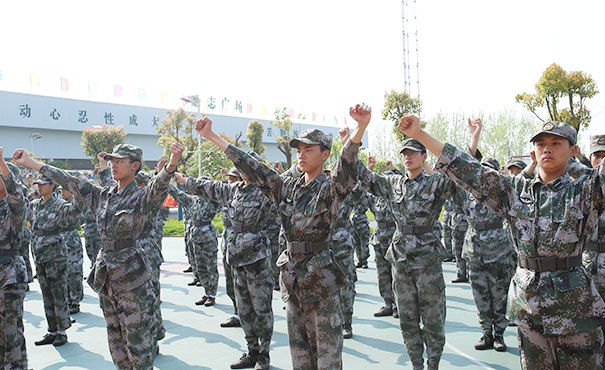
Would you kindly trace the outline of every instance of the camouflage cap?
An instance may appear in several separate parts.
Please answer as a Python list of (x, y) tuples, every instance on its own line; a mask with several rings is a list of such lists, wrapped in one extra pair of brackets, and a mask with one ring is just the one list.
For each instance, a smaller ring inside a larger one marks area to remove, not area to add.
[(322, 145), (331, 151), (332, 139), (322, 131), (318, 129), (308, 129), (301, 132), (297, 138), (290, 140), (290, 147), (297, 148), (299, 143), (314, 145)]
[(591, 137), (590, 155), (591, 154), (601, 151), (605, 151), (605, 135), (595, 135)]
[(229, 176), (233, 176), (241, 178), (242, 177), (238, 169), (234, 167), (229, 170), (226, 175)]
[(248, 154), (249, 155), (254, 158), (258, 161), (262, 163), (264, 163), (264, 161), (260, 155), (254, 151), (249, 151)]
[(144, 184), (148, 183), (152, 176), (150, 174), (140, 171), (135, 175), (135, 182), (141, 184), (141, 183)]
[(536, 132), (529, 142), (534, 142), (540, 134), (546, 133), (556, 135), (568, 139), (572, 145), (576, 145), (577, 136), (577, 132), (575, 128), (568, 124), (563, 122), (549, 121), (551, 122), (542, 123), (537, 126)]
[(481, 160), (481, 164), (497, 171), (501, 170), (500, 169), (500, 163), (495, 158), (491, 158), (487, 157)]
[(335, 163), (332, 163), (328, 165), (324, 168), (324, 172), (327, 171), (332, 172), (335, 165)]
[(524, 169), (527, 165), (523, 160), (519, 159), (511, 159), (508, 163), (506, 167), (507, 169), (511, 167), (517, 167), (521, 169)]
[(54, 183), (51, 179), (45, 176), (39, 175), (35, 180), (33, 183), (36, 184), (50, 184)]
[(113, 152), (105, 156), (105, 159), (108, 160), (112, 158), (130, 158), (137, 161), (142, 162), (142, 157), (143, 153), (142, 149), (134, 145), (128, 144), (118, 144), (113, 148)]
[(402, 144), (402, 147), (399, 153), (403, 153), (404, 150), (409, 149), (418, 152), (426, 152), (426, 147), (417, 140), (415, 139), (410, 138), (405, 140), (404, 140)]

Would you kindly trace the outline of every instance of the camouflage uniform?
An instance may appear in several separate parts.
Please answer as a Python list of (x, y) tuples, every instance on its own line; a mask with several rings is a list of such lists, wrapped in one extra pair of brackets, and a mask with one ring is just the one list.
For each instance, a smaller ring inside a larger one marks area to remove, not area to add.
[(190, 242), (193, 246), (193, 255), (195, 270), (195, 275), (205, 290), (205, 295), (214, 298), (217, 293), (219, 276), (217, 267), (218, 233), (212, 222), (217, 212), (218, 206), (217, 202), (209, 201), (204, 197), (188, 195), (171, 184), (169, 188), (170, 193), (177, 202), (182, 205), (188, 214), (191, 225), (189, 233), (189, 238)]
[[(352, 223), (352, 233), (354, 244), (354, 249), (359, 263), (358, 267), (367, 267), (367, 261), (369, 257), (369, 243), (370, 233), (369, 222), (366, 213), (367, 209), (367, 201), (361, 201), (361, 198), (360, 201), (353, 204), (353, 214), (351, 219)], [(360, 196), (365, 198), (365, 195)]]
[(61, 235), (63, 231), (73, 228), (78, 224), (80, 210), (76, 205), (63, 200), (54, 193), (46, 202), (42, 202), (42, 198), (37, 199), (32, 202), (32, 217), (31, 221), (32, 229), (31, 248), (36, 268), (36, 272), (43, 298), (45, 314), (47, 321), (49, 334), (64, 331), (72, 325), (69, 314), (68, 279), (69, 266), (67, 246)]
[(238, 318), (238, 312), (234, 289), (233, 269), (227, 258), (227, 250), (235, 247), (228, 244), (232, 244), (235, 239), (232, 228), (232, 222), (229, 213), (228, 207), (222, 207), (221, 211), (223, 218), (223, 231), (221, 245), (221, 251), (223, 258), (222, 260), (226, 283), (226, 292), (232, 302), (234, 309), (234, 315)]
[(466, 195), (462, 192), (456, 192), (451, 200), (452, 204), (453, 212), (451, 223), (452, 233), (452, 243), (453, 249), (452, 253), (455, 257), (457, 270), (457, 280), (468, 280), (467, 262), (462, 256), (463, 246), (464, 248), (464, 242), (468, 228), (468, 222), (462, 206), (464, 203)]
[[(414, 369), (424, 368), (423, 352), (426, 346), (428, 369), (437, 369), (445, 342), (445, 285), (442, 269), (442, 261), (445, 256), (444, 248), (434, 228), (446, 199), (455, 193), (455, 186), (451, 181), (441, 174), (428, 175), (424, 170), (412, 179), (405, 175), (377, 175), (363, 166), (360, 180), (374, 195), (384, 198), (391, 207), (397, 226), (392, 243), (387, 252), (386, 257), (392, 264), (393, 288), (400, 318), (400, 325), (405, 345)], [(421, 151), (424, 147), (417, 141), (410, 139), (405, 141), (402, 151), (406, 149)], [(419, 327), (422, 319), (423, 327)]]
[[(67, 252), (68, 274), (67, 279), (68, 299), (70, 310), (75, 307), (78, 307), (83, 298), (83, 251), (81, 239), (78, 232), (75, 228), (64, 232), (61, 235), (67, 248)], [(79, 224), (80, 217), (78, 217), (78, 222)]]
[(18, 182), (19, 172), (15, 166), (8, 164), (11, 171), (7, 176), (0, 176), (5, 185), (7, 197), (0, 199), (0, 313), (0, 369), (27, 369), (27, 359), (23, 323), (23, 304), (25, 296), (25, 289), (28, 277), (25, 261), (21, 255), (23, 234), (26, 212), (26, 203), (21, 184)]
[[(592, 369), (602, 366), (601, 346), (603, 337), (600, 327), (605, 321), (605, 306), (589, 274), (581, 264), (580, 256), (589, 233), (597, 224), (600, 209), (605, 205), (605, 166), (601, 166), (590, 175), (571, 180), (567, 173), (547, 184), (543, 183), (538, 175), (531, 181), (521, 176), (513, 177), (505, 176), (483, 166), (473, 158), (446, 143), (435, 169), (448, 175), (459, 185), (509, 221), (514, 235), (514, 244), (519, 256), (519, 265), (511, 282), (508, 297), (507, 317), (519, 326), (519, 346), (521, 354), (521, 364), (524, 369), (558, 368), (563, 369)], [(549, 122), (540, 126), (539, 133), (550, 133), (564, 137), (575, 143), (575, 130), (566, 124)]]
[[(324, 173), (305, 185), (305, 177), (291, 177), (281, 176), (271, 169), (230, 144), (225, 152), (239, 170), (255, 184), (278, 206), (288, 245), (286, 250), (280, 255), (277, 263), (281, 270), (280, 281), (282, 297), (286, 304), (289, 340), (294, 369), (342, 369), (342, 316), (338, 291), (348, 283), (345, 274), (338, 266), (328, 243), (331, 221), (339, 214), (339, 205), (353, 189), (356, 183), (356, 171), (355, 167), (359, 145), (348, 141), (345, 145), (329, 180)], [(289, 144), (296, 147), (300, 141), (331, 147), (331, 139), (320, 130), (305, 130)]]
[(271, 209), (270, 213), (272, 217), (268, 218), (268, 222), (265, 228), (270, 241), (272, 257), (271, 258), (271, 266), (273, 270), (273, 284), (274, 288), (279, 289), (279, 269), (276, 264), (281, 251), (279, 239), (281, 228), (281, 219), (279, 215), (278, 211), (275, 205), (271, 202)]
[[(96, 186), (85, 180), (70, 175), (66, 172), (46, 164), (39, 170), (42, 174), (53, 179), (77, 197), (85, 202), (96, 216), (103, 244), (87, 282), (99, 294), (100, 302), (107, 324), (108, 342), (113, 361), (118, 369), (152, 369), (154, 356), (157, 349), (155, 327), (155, 304), (156, 300), (151, 280), (151, 269), (145, 253), (136, 243), (141, 233), (146, 218), (152, 210), (166, 198), (171, 175), (164, 169), (156, 176), (152, 178), (146, 187), (138, 188), (134, 181), (118, 191), (117, 186), (107, 187)], [(143, 159), (141, 149), (132, 145), (122, 144), (115, 147), (111, 157)]]
[(233, 269), (235, 297), (241, 325), (244, 330), (249, 353), (253, 357), (264, 358), (268, 367), (269, 355), (269, 350), (273, 329), (272, 293), (273, 289), (270, 242), (263, 230), (270, 216), (270, 200), (262, 194), (254, 184), (247, 185), (243, 182), (236, 182), (232, 184), (227, 184), (209, 179), (199, 178), (188, 178), (186, 186), (189, 193), (213, 200), (223, 206), (227, 206), (233, 232), (228, 243), (227, 261)]
[(84, 221), (83, 228), (83, 235), (85, 238), (85, 247), (86, 253), (88, 257), (91, 262), (91, 269), (94, 264), (98, 253), (101, 248), (102, 241), (99, 232), (98, 227), (95, 215), (86, 206), (82, 216)]
[(452, 202), (449, 198), (444, 205), (444, 211), (442, 215), (443, 235), (444, 246), (447, 254), (447, 259), (455, 260), (453, 242), (453, 230), (452, 226), (453, 218), (453, 208), (451, 202)]

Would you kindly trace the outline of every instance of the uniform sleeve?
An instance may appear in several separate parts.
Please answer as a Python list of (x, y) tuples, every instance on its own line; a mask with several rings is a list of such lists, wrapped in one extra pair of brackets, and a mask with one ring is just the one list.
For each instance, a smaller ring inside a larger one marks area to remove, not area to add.
[(586, 166), (583, 162), (577, 161), (572, 158), (571, 157), (568, 163), (567, 169), (569, 176), (573, 177), (574, 178), (578, 178), (585, 175), (590, 175), (594, 170), (591, 165), (590, 167)]
[(442, 173), (449, 177), (459, 187), (470, 192), (480, 201), (495, 211), (506, 216), (507, 216), (510, 205), (509, 197), (512, 193), (510, 183), (506, 177), (493, 170), (481, 165), (481, 163), (468, 154), (462, 152), (450, 144), (446, 144), (435, 166), (435, 171)]
[(195, 194), (201, 197), (210, 199), (224, 206), (228, 204), (231, 198), (233, 186), (222, 182), (205, 178), (193, 178), (189, 177), (186, 183), (186, 188), (188, 192)]
[(105, 187), (109, 187), (114, 186), (118, 184), (111, 174), (111, 169), (107, 168), (99, 172), (98, 175), (99, 177), (101, 186)]
[(165, 166), (159, 173), (151, 178), (146, 188), (144, 199), (144, 203), (142, 209), (144, 213), (148, 213), (152, 211), (156, 206), (164, 201), (168, 194), (168, 185), (173, 174), (167, 172)]
[(98, 208), (101, 194), (102, 188), (94, 185), (87, 180), (71, 175), (65, 171), (50, 165), (43, 165), (39, 172), (43, 175), (51, 179), (79, 198), (94, 212)]
[(13, 225), (22, 225), (24, 219), (26, 215), (26, 204), (23, 190), (20, 184), (16, 181), (15, 181), (13, 173), (10, 170), (8, 176), (1, 176), (4, 183), (7, 195), (8, 204), (11, 215)]
[(59, 215), (61, 219), (62, 230), (69, 230), (74, 229), (80, 224), (81, 216), (83, 210), (85, 206), (83, 202), (78, 198), (74, 197), (71, 202), (64, 201), (61, 205), (59, 211)]
[(192, 201), (192, 197), (176, 187), (172, 184), (169, 184), (169, 193), (176, 201), (178, 203), (182, 206), (186, 208), (190, 208)]
[(372, 172), (360, 161), (358, 178), (363, 187), (371, 194), (386, 200), (390, 203), (393, 197), (393, 185), (402, 178), (402, 175), (383, 175)]
[(354, 189), (358, 182), (358, 174), (359, 170), (358, 157), (358, 153), (361, 143), (353, 143), (349, 138), (341, 150), (340, 155), (337, 160), (331, 174), (332, 182), (332, 194), (340, 201), (344, 201), (348, 194)]

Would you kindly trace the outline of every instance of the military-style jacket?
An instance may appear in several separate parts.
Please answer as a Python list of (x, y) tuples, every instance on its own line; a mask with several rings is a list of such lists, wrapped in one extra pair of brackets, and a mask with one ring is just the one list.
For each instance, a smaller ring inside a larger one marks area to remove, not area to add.
[(24, 283), (28, 281), (27, 271), (24, 259), (21, 255), (23, 232), (25, 223), (26, 209), (26, 203), (21, 184), (15, 178), (11, 171), (7, 176), (1, 176), (5, 186), (7, 195), (5, 198), (0, 199), (0, 289), (11, 284)]
[[(240, 171), (278, 206), (286, 239), (290, 242), (327, 242), (331, 229), (331, 221), (339, 214), (340, 205), (356, 185), (357, 171), (355, 167), (359, 145), (349, 141), (345, 144), (329, 179), (323, 173), (306, 185), (304, 176), (294, 177), (282, 176), (239, 149), (231, 145), (226, 149), (226, 154)], [(285, 250), (279, 258), (277, 264), (281, 267), (282, 297), (285, 301), (289, 299), (295, 284), (304, 292), (304, 303), (311, 303), (334, 293), (348, 282), (344, 274), (334, 263), (334, 255), (330, 249), (305, 254), (292, 254)]]
[[(146, 218), (152, 210), (166, 198), (168, 191), (168, 184), (172, 176), (164, 169), (150, 180), (147, 186), (138, 189), (134, 181), (119, 191), (117, 185), (103, 187), (94, 185), (85, 179), (79, 178), (52, 166), (44, 165), (40, 170), (41, 174), (48, 177), (65, 188), (84, 202), (96, 216), (100, 235), (103, 241), (120, 241), (130, 239), (135, 240), (139, 238)], [(103, 246), (97, 257), (93, 271), (93, 275), (89, 276), (89, 283), (96, 292), (100, 292), (107, 283), (111, 284), (111, 290), (119, 292), (131, 290), (150, 280), (150, 266), (142, 249), (136, 245), (131, 247), (108, 250)]]
[(174, 198), (184, 209), (187, 214), (190, 221), (191, 228), (189, 236), (195, 243), (204, 243), (210, 237), (217, 238), (217, 232), (215, 227), (211, 223), (217, 213), (219, 206), (217, 202), (208, 200), (208, 198), (199, 196), (192, 196), (179, 189), (175, 185), (169, 184), (169, 192)]
[(270, 243), (264, 228), (270, 216), (270, 200), (253, 184), (245, 185), (244, 181), (228, 184), (210, 179), (200, 178), (188, 178), (186, 186), (188, 192), (213, 200), (221, 205), (228, 207), (229, 219), (231, 220), (234, 239), (232, 243), (228, 243), (227, 260), (230, 265), (239, 267), (248, 265), (260, 260), (271, 256)]
[[(605, 166), (601, 166), (589, 175), (572, 180), (567, 173), (545, 185), (537, 174), (531, 181), (522, 176), (510, 177), (483, 166), (471, 156), (460, 151), (447, 143), (434, 169), (444, 173), (486, 205), (508, 220), (513, 233), (515, 246), (519, 257), (562, 257), (579, 256), (582, 252), (589, 233), (596, 225), (600, 210), (605, 206)], [(581, 266), (570, 269), (551, 272), (537, 272), (519, 266), (512, 280), (508, 298), (508, 318), (517, 322), (542, 325), (544, 335), (562, 335), (591, 331), (605, 322), (605, 306), (585, 268)]]

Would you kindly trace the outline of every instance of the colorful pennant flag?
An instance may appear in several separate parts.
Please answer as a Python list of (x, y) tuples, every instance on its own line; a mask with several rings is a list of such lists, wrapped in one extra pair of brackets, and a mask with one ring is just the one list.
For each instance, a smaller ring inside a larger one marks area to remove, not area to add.
[(161, 91), (161, 103), (165, 105), (169, 104), (169, 97), (167, 92), (163, 91), (162, 93)]
[(262, 106), (261, 104), (261, 112), (263, 115), (267, 115), (268, 114), (268, 110), (267, 106), (263, 104)]
[(88, 92), (90, 96), (92, 96), (96, 95), (97, 89), (96, 83), (94, 82), (90, 82), (89, 80), (88, 85)]
[(122, 97), (122, 86), (120, 85), (115, 85), (114, 83), (114, 97)]
[(69, 89), (69, 83), (68, 79), (64, 78), (65, 77), (60, 77), (61, 91), (68, 91)]
[(146, 100), (146, 93), (145, 89), (141, 88), (139, 88), (138, 91), (138, 99), (141, 100)]
[(253, 108), (252, 104), (247, 104), (247, 113), (251, 113), (253, 112)]
[(40, 77), (37, 73), (31, 72), (30, 73), (30, 86), (33, 87), (39, 87), (40, 85)]

